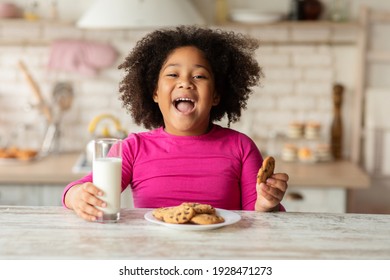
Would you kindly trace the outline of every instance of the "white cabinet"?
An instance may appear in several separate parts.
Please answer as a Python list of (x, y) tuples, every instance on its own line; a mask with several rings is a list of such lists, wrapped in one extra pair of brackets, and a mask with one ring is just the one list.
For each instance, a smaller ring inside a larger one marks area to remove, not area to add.
[[(65, 187), (64, 185), (0, 185), (0, 205), (33, 206), (62, 206), (62, 194)], [(128, 187), (121, 195), (121, 208), (133, 208), (133, 200), (131, 191)]]
[(45, 185), (41, 186), (35, 186), (35, 188), (39, 188), (41, 193), (40, 194), (40, 198), (41, 198), (40, 202), (40, 206), (58, 206), (62, 205), (62, 195), (64, 188), (64, 186), (60, 185)]
[(57, 206), (61, 205), (61, 196), (64, 186), (40, 185), (0, 185), (0, 205), (12, 205), (35, 206)]
[(8, 185), (4, 186), (5, 185), (0, 185), (0, 205), (22, 205), (19, 203), (25, 203), (28, 205), (38, 205), (39, 198), (39, 195), (30, 188), (28, 188), (21, 186)]
[(318, 212), (341, 213), (346, 213), (346, 200), (347, 198), (346, 189), (340, 188), (321, 188), (293, 187), (289, 187), (282, 202), (288, 212)]

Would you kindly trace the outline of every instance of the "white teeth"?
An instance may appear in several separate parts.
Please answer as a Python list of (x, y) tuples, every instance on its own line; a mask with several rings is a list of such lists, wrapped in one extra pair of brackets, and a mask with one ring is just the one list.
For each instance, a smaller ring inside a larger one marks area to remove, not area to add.
[(175, 102), (184, 101), (186, 101), (194, 103), (194, 100), (187, 98), (179, 98), (175, 100)]

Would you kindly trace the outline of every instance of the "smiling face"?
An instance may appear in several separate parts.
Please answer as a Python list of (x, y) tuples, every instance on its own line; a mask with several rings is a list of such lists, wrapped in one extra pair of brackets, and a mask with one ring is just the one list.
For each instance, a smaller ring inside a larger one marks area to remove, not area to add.
[(208, 132), (211, 108), (219, 103), (219, 97), (215, 91), (214, 78), (209, 64), (200, 50), (192, 46), (176, 48), (167, 58), (160, 71), (157, 87), (153, 96), (154, 101), (158, 104), (163, 116), (165, 127), (165, 131), (170, 134), (182, 136), (191, 136), (204, 134)]

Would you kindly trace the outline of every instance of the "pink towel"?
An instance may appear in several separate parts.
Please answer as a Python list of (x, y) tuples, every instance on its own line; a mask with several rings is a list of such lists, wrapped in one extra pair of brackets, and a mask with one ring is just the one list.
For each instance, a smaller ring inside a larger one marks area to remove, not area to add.
[(53, 42), (51, 46), (48, 68), (52, 70), (62, 70), (70, 72), (76, 72), (88, 76), (96, 75), (99, 70), (112, 66), (118, 55), (117, 51), (112, 46), (108, 44), (94, 42), (90, 42), (78, 40), (71, 40), (61, 39)]

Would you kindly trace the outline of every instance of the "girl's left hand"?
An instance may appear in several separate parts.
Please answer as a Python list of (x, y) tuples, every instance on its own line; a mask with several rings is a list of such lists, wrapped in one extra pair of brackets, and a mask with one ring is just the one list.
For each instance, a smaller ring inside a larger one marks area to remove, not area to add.
[(283, 198), (286, 191), (288, 187), (288, 183), (289, 177), (286, 173), (274, 173), (271, 177), (267, 179), (266, 184), (264, 183), (256, 184), (257, 196), (257, 200), (255, 206), (256, 211), (264, 212), (279, 211), (279, 205)]

